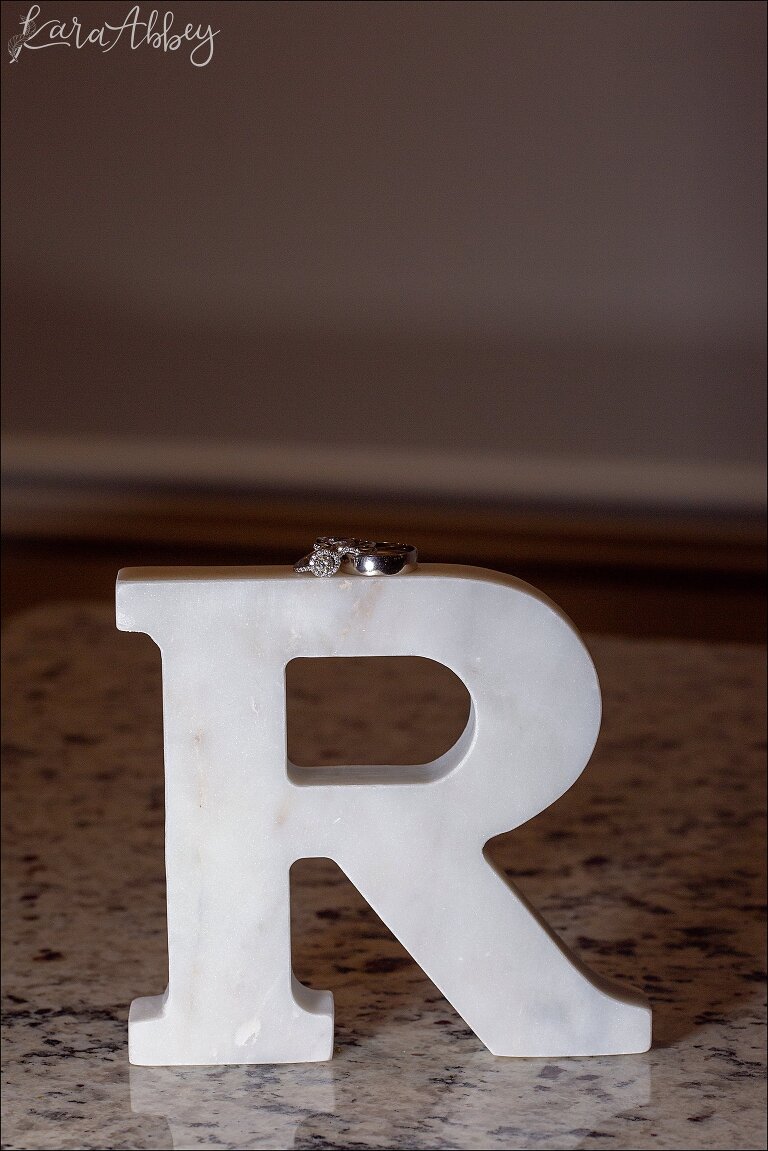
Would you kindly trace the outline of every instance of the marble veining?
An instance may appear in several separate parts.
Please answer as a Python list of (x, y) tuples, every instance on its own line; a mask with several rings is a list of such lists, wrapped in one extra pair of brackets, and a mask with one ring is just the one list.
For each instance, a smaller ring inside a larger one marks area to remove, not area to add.
[[(590, 967), (628, 987), (638, 981), (654, 1008), (654, 1046), (648, 1054), (594, 1058), (510, 1060), (491, 1056), (331, 862), (311, 859), (295, 864), (292, 880), (294, 966), (301, 981), (333, 990), (337, 1009), (335, 1058), (330, 1064), (199, 1068), (129, 1068), (127, 1057), (127, 1007), (137, 989), (164, 984), (166, 972), (162, 757), (159, 654), (147, 637), (119, 635), (109, 606), (59, 604), (12, 620), (5, 638), (4, 813), (4, 1148), (764, 1148), (764, 888), (762, 880), (765, 736), (760, 648), (588, 638), (604, 692), (604, 721), (594, 760), (576, 786), (542, 815), (491, 844), (492, 856)], [(342, 738), (352, 760), (362, 761), (376, 714), (408, 699), (408, 727), (451, 725), (453, 701), (436, 696), (430, 681), (401, 683), (392, 661), (330, 705), (314, 683), (294, 683), (293, 709), (318, 736), (308, 760), (331, 763)], [(350, 729), (349, 714), (368, 717)]]

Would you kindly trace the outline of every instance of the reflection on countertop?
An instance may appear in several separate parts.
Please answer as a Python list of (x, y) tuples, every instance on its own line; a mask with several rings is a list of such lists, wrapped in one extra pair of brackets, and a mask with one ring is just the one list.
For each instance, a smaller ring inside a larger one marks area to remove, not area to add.
[[(11, 622), (5, 640), (5, 1076), (4, 1148), (752, 1148), (763, 1146), (764, 892), (761, 879), (764, 734), (761, 650), (757, 648), (599, 638), (589, 641), (605, 696), (605, 724), (593, 762), (569, 794), (529, 824), (493, 842), (492, 855), (572, 947), (598, 972), (645, 989), (654, 1006), (655, 1046), (647, 1055), (557, 1060), (509, 1060), (490, 1055), (330, 860), (302, 860), (293, 871), (294, 965), (299, 979), (333, 991), (336, 1002), (336, 1052), (332, 1063), (270, 1067), (130, 1068), (127, 1061), (127, 1008), (135, 995), (157, 993), (166, 981), (163, 797), (159, 653), (146, 637), (117, 634), (110, 609), (84, 604), (42, 608)], [(391, 664), (382, 675), (352, 685), (330, 713), (320, 694), (298, 688), (293, 713), (321, 734), (316, 761), (341, 738), (366, 744), (377, 714), (388, 714), (406, 692), (414, 731), (453, 726), (453, 702), (412, 677), (404, 684)], [(352, 712), (362, 719), (351, 732), (345, 720)]]

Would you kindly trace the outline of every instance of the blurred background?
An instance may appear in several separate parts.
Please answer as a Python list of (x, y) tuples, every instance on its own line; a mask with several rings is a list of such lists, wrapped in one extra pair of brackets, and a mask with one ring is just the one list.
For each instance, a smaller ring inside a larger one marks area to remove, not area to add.
[[(438, 2), (168, 3), (176, 31), (188, 23), (216, 30), (211, 61), (196, 68), (185, 46), (171, 53), (122, 40), (107, 54), (92, 46), (27, 50), (3, 64), (4, 166), (4, 611), (54, 599), (111, 599), (117, 567), (139, 563), (292, 563), (321, 531), (407, 538), (430, 560), (476, 563), (515, 573), (545, 589), (587, 631), (756, 641), (765, 634), (764, 11), (763, 3)], [(43, 1), (37, 22), (123, 23), (130, 3)], [(2, 35), (9, 40), (30, 5), (3, 3)]]

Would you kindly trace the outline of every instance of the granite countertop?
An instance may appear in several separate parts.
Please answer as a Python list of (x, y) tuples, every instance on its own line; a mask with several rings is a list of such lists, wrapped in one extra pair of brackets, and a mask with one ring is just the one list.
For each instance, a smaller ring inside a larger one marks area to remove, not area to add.
[[(293, 874), (294, 964), (300, 980), (334, 991), (337, 1017), (335, 1058), (319, 1065), (132, 1069), (127, 1060), (127, 1007), (134, 996), (161, 992), (166, 980), (163, 806), (159, 652), (146, 637), (117, 633), (109, 605), (44, 607), (10, 622), (5, 640), (5, 1072), (3, 1148), (764, 1148), (764, 986), (762, 857), (764, 738), (761, 648), (588, 638), (605, 693), (605, 719), (595, 758), (574, 788), (541, 816), (494, 843), (493, 855), (566, 941), (598, 972), (644, 988), (654, 1007), (654, 1047), (644, 1055), (553, 1060), (498, 1059), (489, 1054), (331, 862), (314, 860), (298, 863)], [(456, 697), (427, 677), (404, 679), (393, 664), (339, 692), (331, 703), (307, 680), (290, 684), (305, 753), (322, 763), (340, 746), (368, 745), (377, 713), (400, 717), (389, 733), (376, 733), (383, 762), (418, 731), (447, 735), (456, 722)]]

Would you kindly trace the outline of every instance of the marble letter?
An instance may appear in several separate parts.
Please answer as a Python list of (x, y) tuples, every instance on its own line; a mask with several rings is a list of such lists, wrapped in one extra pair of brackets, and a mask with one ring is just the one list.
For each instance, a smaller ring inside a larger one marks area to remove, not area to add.
[[(593, 664), (572, 625), (546, 597), (514, 578), (476, 568), (426, 564), (406, 575), (380, 578), (298, 575), (288, 568), (126, 568), (117, 579), (117, 624), (121, 630), (147, 632), (161, 648), (163, 664), (169, 984), (164, 995), (134, 1000), (129, 1019), (129, 1060), (140, 1065), (279, 1063), (330, 1059), (333, 1045), (333, 996), (300, 985), (290, 969), (289, 868), (298, 857), (333, 858), (485, 1045), (496, 1055), (552, 1057), (640, 1052), (650, 1046), (650, 1011), (642, 996), (604, 981), (584, 968), (482, 853), (487, 839), (521, 825), (553, 803), (581, 775), (596, 742), (602, 702)], [(295, 657), (419, 655), (445, 664), (466, 684), (473, 702), (467, 729), (454, 747), (436, 762), (415, 767), (297, 768), (286, 761), (285, 665)]]

